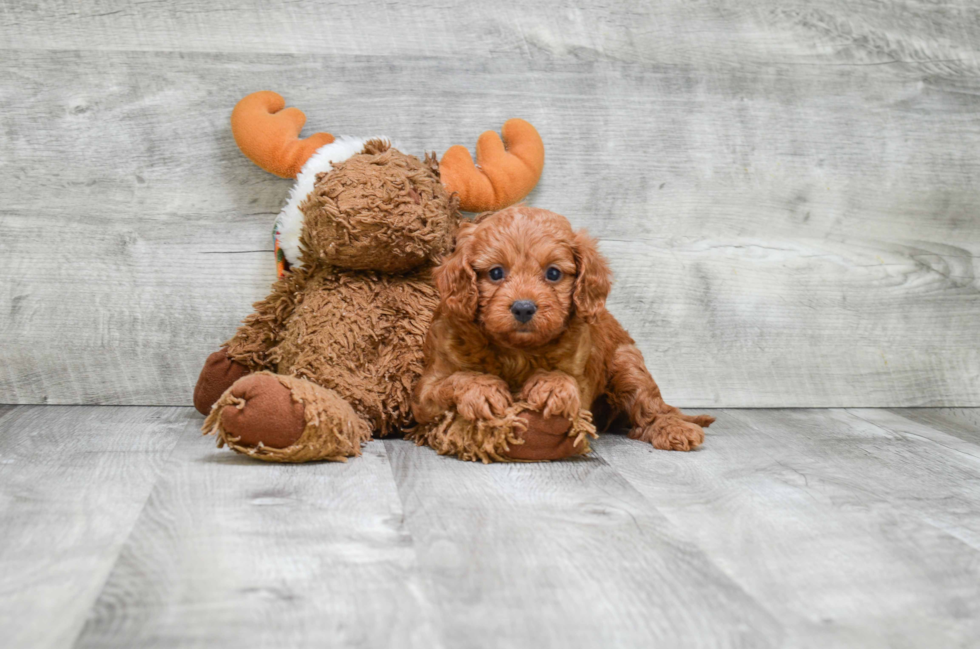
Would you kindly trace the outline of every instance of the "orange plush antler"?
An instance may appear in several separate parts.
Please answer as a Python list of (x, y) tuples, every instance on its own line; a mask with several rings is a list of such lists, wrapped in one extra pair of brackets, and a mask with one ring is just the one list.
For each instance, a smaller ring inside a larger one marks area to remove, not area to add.
[(448, 190), (459, 194), (462, 210), (477, 212), (500, 209), (523, 199), (536, 185), (543, 169), (544, 159), (544, 147), (540, 135), (530, 123), (520, 119), (510, 119), (502, 127), (503, 140), (493, 131), (484, 132), (478, 140), (476, 150), (477, 162), (475, 166), (468, 149), (457, 144), (446, 151), (440, 163), (441, 180)]
[(284, 178), (296, 178), (309, 157), (319, 148), (334, 141), (334, 137), (328, 133), (318, 132), (305, 139), (297, 139), (307, 118), (300, 109), (291, 107), (284, 110), (285, 102), (282, 96), (272, 91), (261, 91), (250, 94), (238, 102), (231, 115), (231, 127), (234, 138), (241, 151), (260, 168)]

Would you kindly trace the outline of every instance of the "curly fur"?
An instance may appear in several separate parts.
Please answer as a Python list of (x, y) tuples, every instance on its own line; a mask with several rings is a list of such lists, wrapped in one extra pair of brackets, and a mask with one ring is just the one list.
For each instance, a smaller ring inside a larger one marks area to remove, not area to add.
[[(508, 407), (498, 418), (466, 418), (454, 409), (447, 410), (431, 421), (417, 427), (409, 433), (408, 438), (413, 440), (419, 445), (427, 444), (441, 455), (453, 455), (464, 461), (479, 461), (484, 463), (521, 461), (512, 459), (510, 452), (514, 447), (526, 443), (523, 437), (527, 429), (527, 422), (519, 416), (523, 411), (535, 409), (529, 404), (522, 401)], [(567, 435), (574, 440), (577, 455), (590, 453), (589, 439), (597, 435), (589, 412), (576, 413)]]
[[(483, 217), (460, 228), (455, 251), (434, 273), (442, 299), (425, 342), (426, 370), (415, 391), (413, 410), (419, 423), (432, 426), (446, 410), (455, 408), (465, 419), (491, 421), (505, 417), (515, 400), (523, 399), (533, 410), (575, 418), (582, 409), (591, 410), (597, 401), (604, 398), (614, 412), (628, 415), (632, 428), (630, 436), (664, 449), (691, 450), (703, 442), (703, 428), (714, 421), (710, 416), (688, 416), (665, 403), (632, 338), (604, 306), (611, 287), (610, 271), (594, 242), (584, 231), (574, 232), (566, 218), (545, 210), (516, 206)], [(519, 322), (510, 310), (515, 301), (532, 301), (538, 309), (529, 322)], [(493, 279), (490, 271), (498, 266), (504, 273), (503, 279)], [(560, 277), (548, 278), (548, 268), (558, 269)]]

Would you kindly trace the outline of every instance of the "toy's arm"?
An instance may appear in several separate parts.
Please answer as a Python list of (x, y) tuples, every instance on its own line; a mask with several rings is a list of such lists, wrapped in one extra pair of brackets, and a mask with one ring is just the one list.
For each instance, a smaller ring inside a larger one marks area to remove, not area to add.
[(240, 378), (254, 372), (264, 370), (276, 371), (277, 359), (273, 353), (281, 340), (281, 332), (286, 321), (295, 310), (298, 284), (297, 273), (288, 273), (273, 284), (273, 289), (269, 296), (254, 305), (255, 311), (245, 319), (233, 337), (219, 350), (211, 354), (205, 362), (194, 390), (193, 400), (196, 410), (207, 416), (214, 403)]
[(285, 323), (292, 315), (296, 306), (298, 291), (302, 282), (302, 269), (285, 274), (273, 284), (271, 293), (264, 299), (253, 305), (255, 311), (245, 318), (233, 337), (225, 343), (229, 358), (247, 367), (252, 371), (266, 370), (276, 372), (278, 360), (273, 352), (281, 341)]

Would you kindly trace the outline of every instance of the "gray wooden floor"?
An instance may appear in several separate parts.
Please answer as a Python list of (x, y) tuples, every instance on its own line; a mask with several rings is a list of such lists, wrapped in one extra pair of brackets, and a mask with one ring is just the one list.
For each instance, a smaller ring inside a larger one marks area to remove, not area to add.
[(200, 416), (182, 407), (0, 406), (0, 634), (4, 647), (110, 647), (401, 646), (420, 647), (793, 646), (974, 646), (980, 636), (980, 409), (722, 410), (704, 448), (693, 454), (659, 452), (615, 434), (599, 440), (591, 458), (545, 465), (477, 465), (444, 458), (400, 440), (371, 442), (362, 458), (347, 463), (282, 466), (256, 463), (216, 447), (198, 433)]

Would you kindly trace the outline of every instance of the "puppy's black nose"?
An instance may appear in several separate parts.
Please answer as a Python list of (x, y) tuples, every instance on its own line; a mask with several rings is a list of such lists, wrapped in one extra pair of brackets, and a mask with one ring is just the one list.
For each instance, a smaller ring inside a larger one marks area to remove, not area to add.
[(511, 307), (511, 311), (516, 320), (522, 323), (527, 323), (532, 319), (537, 310), (537, 307), (535, 303), (529, 300), (521, 300), (513, 303)]

